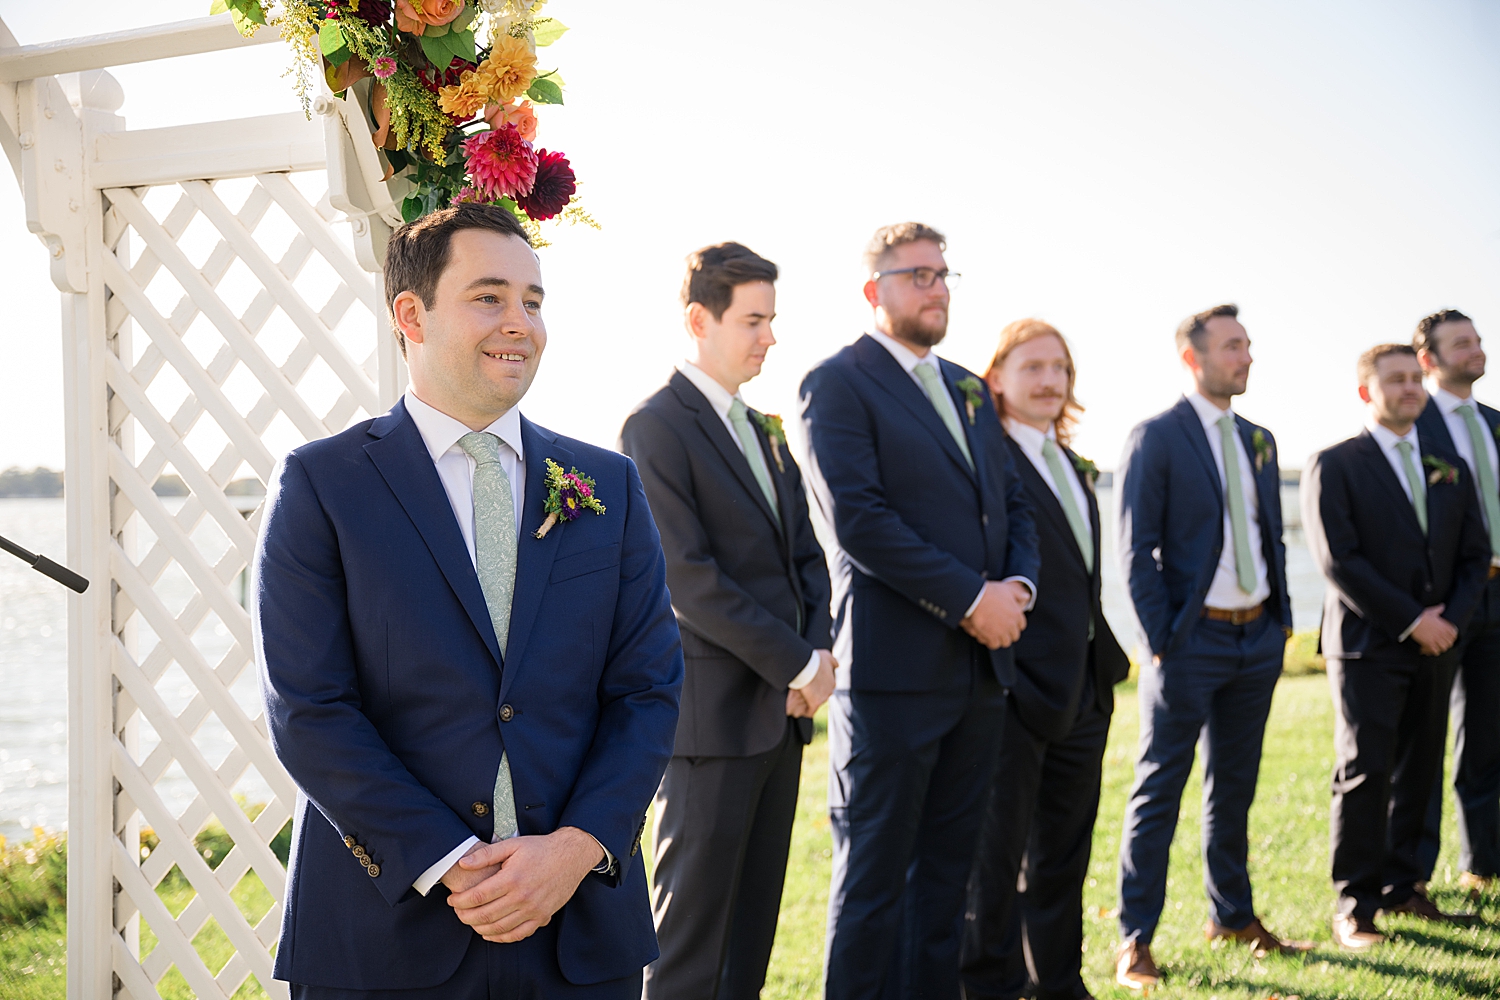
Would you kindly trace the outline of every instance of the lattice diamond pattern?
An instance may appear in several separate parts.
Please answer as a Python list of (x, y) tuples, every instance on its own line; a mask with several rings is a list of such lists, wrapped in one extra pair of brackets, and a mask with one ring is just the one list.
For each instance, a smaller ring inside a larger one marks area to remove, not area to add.
[[(259, 496), (281, 452), (382, 411), (377, 388), (378, 287), (331, 225), (336, 215), (325, 199), (309, 200), (299, 183), (312, 175), (265, 174), (241, 181), (190, 181), (164, 188), (106, 190), (102, 261), (107, 292), (106, 329), (114, 349), (104, 360), (109, 406), (114, 645), (112, 667), (117, 686), (114, 726), (116, 929), (115, 972), (126, 995), (156, 998), (166, 976), (180, 977), (199, 998), (231, 998), (252, 975), (267, 990), (285, 893), (285, 873), (269, 843), (290, 819), (297, 789), (272, 754), (254, 682), (250, 619), (241, 601), (261, 513)], [(234, 843), (225, 857), (209, 859), (194, 845), (194, 836), (215, 818)], [(134, 842), (139, 821), (154, 829), (160, 844), (143, 860)], [(159, 497), (152, 487), (173, 474), (188, 488), (186, 497)], [(156, 939), (138, 958), (141, 919)], [(243, 807), (247, 795), (265, 806), (252, 820)], [(162, 889), (170, 875), (177, 894)], [(286, 246), (275, 259), (266, 247)]]

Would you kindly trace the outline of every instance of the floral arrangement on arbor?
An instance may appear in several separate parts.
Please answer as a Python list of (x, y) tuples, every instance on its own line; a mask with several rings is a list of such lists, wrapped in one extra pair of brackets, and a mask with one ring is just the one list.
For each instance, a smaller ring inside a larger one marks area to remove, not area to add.
[(538, 223), (554, 219), (599, 226), (578, 203), (576, 174), (564, 153), (536, 147), (539, 106), (563, 104), (563, 82), (557, 71), (538, 68), (538, 51), (555, 43), (569, 29), (559, 21), (540, 12), (548, 0), (214, 0), (210, 13), (228, 13), (243, 36), (268, 23), (277, 28), (298, 57), (292, 69), (307, 112), (314, 71), (320, 73), (335, 96), (358, 98), (388, 165), (386, 178), (403, 175), (413, 187), (399, 207), (408, 222), (455, 202), (470, 201), (501, 205), (516, 215), (537, 245), (543, 244)]

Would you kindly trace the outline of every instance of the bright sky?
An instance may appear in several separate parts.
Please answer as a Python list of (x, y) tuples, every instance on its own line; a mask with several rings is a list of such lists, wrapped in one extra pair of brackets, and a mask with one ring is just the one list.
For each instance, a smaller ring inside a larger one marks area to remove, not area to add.
[[(686, 346), (677, 298), (685, 253), (706, 243), (738, 239), (780, 264), (778, 346), (745, 397), (756, 407), (793, 417), (802, 373), (866, 328), (859, 252), (877, 225), (915, 217), (948, 233), (950, 266), (964, 273), (942, 355), (982, 369), (1005, 322), (1031, 314), (1050, 320), (1071, 338), (1086, 406), (1079, 449), (1112, 468), (1130, 425), (1170, 404), (1185, 383), (1172, 352), (1172, 329), (1185, 314), (1226, 299), (1239, 302), (1258, 359), (1239, 410), (1277, 433), (1285, 466), (1356, 430), (1362, 417), (1353, 386), (1353, 358), (1373, 342), (1408, 339), (1418, 317), (1443, 306), (1460, 307), (1500, 338), (1500, 6), (1481, 0), (1211, 3), (1195, 0), (898, 3), (879, 0), (736, 5), (669, 0), (639, 4), (554, 0), (547, 10), (574, 29), (543, 57), (566, 77), (568, 106), (544, 111), (539, 145), (568, 152), (603, 231), (565, 230), (542, 255), (551, 341), (524, 411), (554, 429), (610, 446), (630, 409), (664, 380)], [(26, 231), (17, 186), (0, 176), (0, 268), (8, 314), (0, 376), (0, 466), (62, 465), (63, 431), (58, 306), (41, 244)], [(296, 109), (282, 46), (118, 68), (128, 125), (140, 128)], [(203, 15), (209, 0), (155, 0), (148, 5), (82, 0), (68, 4), (4, 4), (4, 19), (22, 44), (139, 26), (147, 11), (164, 22)], [(1500, 360), (1478, 395), (1500, 404)]]

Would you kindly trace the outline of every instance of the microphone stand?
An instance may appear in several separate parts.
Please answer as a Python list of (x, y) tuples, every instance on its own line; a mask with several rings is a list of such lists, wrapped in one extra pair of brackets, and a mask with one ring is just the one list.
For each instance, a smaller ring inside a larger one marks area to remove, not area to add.
[(90, 582), (82, 576), (44, 556), (33, 553), (0, 535), (0, 548), (30, 565), (35, 570), (80, 594), (86, 591)]

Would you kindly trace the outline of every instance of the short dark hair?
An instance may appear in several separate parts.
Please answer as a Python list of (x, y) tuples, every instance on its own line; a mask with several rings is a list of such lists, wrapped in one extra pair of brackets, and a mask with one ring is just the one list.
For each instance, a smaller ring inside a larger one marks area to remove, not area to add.
[(776, 265), (739, 243), (725, 242), (696, 250), (687, 256), (687, 271), (680, 296), (684, 307), (696, 302), (704, 306), (718, 322), (732, 303), (734, 290), (739, 285), (763, 281), (774, 284), (779, 273)]
[(897, 246), (925, 240), (935, 243), (940, 251), (946, 251), (946, 237), (934, 228), (920, 222), (911, 221), (880, 227), (873, 235), (865, 250), (864, 259), (867, 270), (872, 274), (879, 270), (890, 251)]
[(1416, 359), (1416, 351), (1411, 345), (1388, 343), (1375, 346), (1362, 353), (1357, 360), (1356, 371), (1358, 381), (1362, 385), (1377, 374), (1377, 363), (1388, 356), (1409, 356)]
[(1179, 325), (1176, 332), (1176, 345), (1179, 353), (1190, 344), (1197, 350), (1201, 350), (1207, 321), (1215, 317), (1224, 316), (1237, 319), (1239, 311), (1237, 304), (1225, 303), (1203, 310), (1183, 320)]
[(1440, 353), (1434, 333), (1437, 327), (1449, 322), (1467, 321), (1471, 318), (1456, 309), (1443, 309), (1422, 318), (1418, 323), (1412, 341), (1412, 347), (1416, 350), (1429, 352), (1440, 357)]
[(388, 243), (383, 271), (387, 309), (391, 314), (392, 326), (404, 357), (406, 353), (406, 340), (395, 320), (393, 306), (395, 298), (404, 291), (412, 291), (428, 309), (433, 307), (438, 282), (449, 261), (451, 241), (456, 233), (466, 230), (481, 230), (517, 237), (530, 246), (530, 240), (517, 217), (505, 208), (481, 203), (463, 202), (441, 209), (403, 225), (394, 231)]

